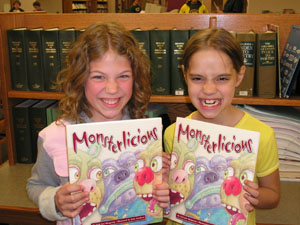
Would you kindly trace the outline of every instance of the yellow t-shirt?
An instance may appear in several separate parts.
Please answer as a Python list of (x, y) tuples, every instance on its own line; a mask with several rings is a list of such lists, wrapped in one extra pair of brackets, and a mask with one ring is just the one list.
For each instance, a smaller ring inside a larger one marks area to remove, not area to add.
[[(235, 127), (236, 128), (244, 129), (252, 131), (256, 131), (260, 133), (260, 140), (257, 158), (255, 180), (256, 184), (258, 182), (257, 177), (262, 177), (266, 176), (270, 174), (279, 168), (279, 163), (277, 145), (274, 131), (271, 127), (259, 120), (255, 118), (248, 113), (244, 111), (244, 116), (238, 123)], [(165, 151), (170, 154), (172, 150), (173, 146), (173, 142), (176, 124), (176, 123), (171, 124), (166, 130), (164, 134), (164, 143)], [(256, 225), (255, 216), (255, 210), (248, 214), (248, 220), (247, 225)], [(174, 224), (179, 224), (170, 220), (166, 223), (169, 225)], [(192, 115), (196, 112), (194, 112), (185, 118), (192, 119)]]

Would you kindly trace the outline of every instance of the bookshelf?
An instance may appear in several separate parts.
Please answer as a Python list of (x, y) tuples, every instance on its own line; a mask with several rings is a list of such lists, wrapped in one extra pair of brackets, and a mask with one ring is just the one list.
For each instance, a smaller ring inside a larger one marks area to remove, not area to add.
[[(74, 15), (73, 13), (61, 14), (0, 13), (1, 32), (0, 39), (0, 73), (3, 87), (2, 88), (3, 97), (4, 115), (6, 119), (6, 130), (9, 162), (10, 166), (16, 164), (15, 141), (14, 136), (12, 112), (12, 106), (17, 103), (29, 98), (38, 99), (60, 99), (64, 93), (21, 91), (12, 91), (11, 84), (6, 31), (7, 29), (19, 27), (25, 27), (30, 28), (41, 27), (46, 28), (57, 27), (61, 29), (72, 27), (79, 29), (85, 28), (95, 21), (113, 21), (121, 23), (128, 29), (134, 29), (138, 27), (142, 29), (152, 29), (156, 27), (160, 29), (170, 29), (174, 27), (178, 29), (190, 29), (191, 26), (195, 29), (201, 29), (209, 27), (211, 18), (215, 18), (217, 27), (221, 27), (239, 32), (245, 32), (253, 29), (258, 32), (263, 31), (266, 24), (271, 23), (279, 25), (280, 29), (280, 52), (282, 53), (284, 46), (289, 34), (292, 24), (300, 24), (300, 14), (170, 14), (166, 13), (156, 14), (131, 14), (121, 13), (117, 15), (112, 13), (96, 13), (78, 14)], [(190, 101), (187, 96), (160, 95), (151, 97), (151, 102), (162, 103), (167, 105), (168, 113), (181, 116), (179, 112), (186, 116)], [(234, 98), (234, 104), (265, 105), (300, 106), (300, 95), (289, 99), (265, 99), (256, 97), (250, 98), (244, 97)]]
[[(116, 0), (64, 0), (63, 3), (63, 12), (66, 13), (102, 13), (115, 12), (115, 8), (114, 10)], [(109, 6), (112, 5), (112, 7)]]

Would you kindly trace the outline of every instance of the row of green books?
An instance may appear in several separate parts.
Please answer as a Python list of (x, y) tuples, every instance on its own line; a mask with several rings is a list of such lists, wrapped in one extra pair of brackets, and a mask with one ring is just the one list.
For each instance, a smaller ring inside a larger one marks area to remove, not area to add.
[(60, 112), (58, 108), (58, 101), (54, 100), (44, 100), (28, 99), (18, 104), (13, 107), (15, 138), (17, 157), (17, 163), (33, 163), (36, 161), (37, 153), (37, 141), (38, 133), (44, 128), (51, 123), (56, 120)]
[[(59, 71), (66, 66), (66, 58), (71, 45), (77, 38), (83, 30), (68, 29), (59, 29), (55, 28), (51, 29), (34, 29), (18, 28), (7, 31), (8, 42), (10, 57), (12, 88), (16, 90), (47, 91), (57, 91), (56, 81), (56, 77)], [(280, 75), (279, 46), (278, 27), (274, 26), (268, 26), (268, 31), (263, 33), (249, 32), (232, 32), (241, 45), (244, 55), (244, 61), (247, 68), (244, 80), (241, 85), (237, 88), (235, 95), (239, 96), (271, 98), (289, 95), (291, 91), (286, 89), (287, 80), (283, 70)], [(143, 30), (137, 29), (131, 31), (139, 43), (141, 49), (148, 55), (151, 60), (152, 92), (157, 95), (187, 95), (187, 89), (181, 69), (182, 56), (185, 44), (192, 35), (199, 30), (179, 30), (175, 29), (169, 30), (161, 30), (157, 29), (149, 30)], [(285, 87), (284, 91), (281, 90), (281, 83)]]
[(71, 29), (60, 29), (56, 28), (48, 29), (39, 28), (35, 29), (18, 28), (7, 30), (7, 35), (10, 63), (12, 89), (16, 90), (31, 91), (46, 91), (53, 92), (57, 91), (56, 79), (58, 72), (66, 66), (66, 58), (71, 45), (79, 35), (81, 31), (70, 28)]

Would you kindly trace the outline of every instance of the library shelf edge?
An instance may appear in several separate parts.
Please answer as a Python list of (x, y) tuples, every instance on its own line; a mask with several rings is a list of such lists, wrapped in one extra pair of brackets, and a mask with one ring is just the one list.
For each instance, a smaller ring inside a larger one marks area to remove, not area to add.
[[(300, 24), (300, 14), (184, 14), (173, 14), (169, 13), (151, 14), (133, 14), (121, 13), (116, 16), (115, 13), (103, 13), (74, 14), (70, 13), (64, 14), (50, 14), (10, 13), (0, 13), (1, 34), (0, 39), (0, 73), (2, 85), (4, 115), (6, 122), (6, 129), (9, 164), (13, 166), (16, 162), (15, 144), (12, 113), (12, 108), (14, 104), (28, 98), (41, 99), (60, 99), (63, 95), (62, 93), (46, 92), (14, 91), (11, 87), (10, 70), (9, 66), (7, 42), (6, 30), (11, 28), (22, 27), (32, 28), (41, 27), (45, 28), (56, 27), (61, 29), (71, 27), (78, 29), (85, 28), (94, 22), (99, 21), (105, 22), (112, 21), (118, 22), (124, 25), (129, 30), (139, 27), (146, 30), (152, 29), (156, 27), (160, 29), (171, 29), (175, 27), (178, 29), (201, 29), (209, 27), (211, 19), (214, 18), (217, 27), (221, 27), (238, 32), (245, 32), (252, 29), (258, 32), (263, 31), (267, 24), (277, 24), (280, 28), (280, 52), (282, 52), (290, 30), (293, 24)], [(269, 105), (292, 106), (300, 106), (300, 97), (289, 99), (264, 99), (255, 97), (249, 98), (234, 98), (234, 104)], [(186, 96), (167, 96), (155, 95), (151, 97), (151, 102), (168, 104), (168, 110), (176, 111), (176, 107), (180, 107), (189, 104), (191, 100)]]
[[(234, 97), (233, 104), (239, 104), (258, 105), (262, 105), (285, 106), (300, 106), (300, 97), (290, 98), (289, 99), (283, 98), (271, 98), (265, 99), (267, 98), (251, 97)], [(12, 91), (8, 91), (8, 97), (18, 99), (40, 99), (59, 100), (63, 97), (63, 93), (59, 92), (45, 92), (23, 91), (16, 91), (10, 90)], [(191, 102), (188, 96), (161, 95), (152, 95), (149, 102), (156, 103), (191, 103)]]

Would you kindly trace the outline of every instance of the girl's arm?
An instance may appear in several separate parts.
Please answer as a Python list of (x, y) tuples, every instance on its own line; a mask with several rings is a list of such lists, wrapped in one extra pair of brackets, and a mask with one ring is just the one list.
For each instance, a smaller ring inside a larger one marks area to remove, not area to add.
[(267, 209), (275, 208), (278, 204), (280, 199), (280, 184), (279, 171), (278, 169), (276, 170), (270, 174), (264, 177), (259, 177), (258, 180), (259, 184), (250, 181), (246, 181), (245, 184), (244, 188), (248, 193), (245, 194), (245, 198), (251, 203), (246, 205), (246, 208), (249, 212), (254, 210), (254, 208)]

